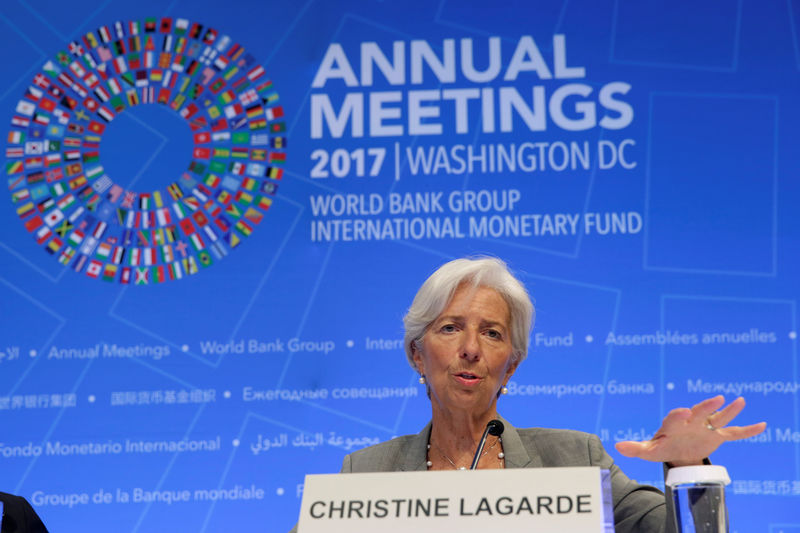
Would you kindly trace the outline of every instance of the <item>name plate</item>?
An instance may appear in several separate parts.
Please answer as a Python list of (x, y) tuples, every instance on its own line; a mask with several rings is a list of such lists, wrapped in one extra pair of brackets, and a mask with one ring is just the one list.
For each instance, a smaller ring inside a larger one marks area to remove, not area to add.
[(596, 467), (524, 469), (306, 475), (297, 533), (381, 533), (458, 531), (462, 533), (484, 533), (488, 531), (554, 533), (568, 533), (613, 532), (609, 473)]

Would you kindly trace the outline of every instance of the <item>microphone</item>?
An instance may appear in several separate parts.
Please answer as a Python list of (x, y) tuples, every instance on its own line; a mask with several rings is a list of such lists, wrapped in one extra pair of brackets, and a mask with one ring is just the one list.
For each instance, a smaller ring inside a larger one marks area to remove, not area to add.
[(483, 452), (483, 451), (488, 434), (499, 437), (504, 432), (504, 425), (500, 420), (494, 419), (489, 422), (486, 427), (480, 440), (473, 459), (470, 469), (473, 470), (477, 469), (478, 463)]

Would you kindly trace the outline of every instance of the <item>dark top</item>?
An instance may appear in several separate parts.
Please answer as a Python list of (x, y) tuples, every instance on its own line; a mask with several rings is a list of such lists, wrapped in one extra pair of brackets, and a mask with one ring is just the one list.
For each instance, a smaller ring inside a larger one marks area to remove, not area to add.
[(0, 533), (48, 533), (48, 531), (31, 505), (24, 498), (6, 493), (0, 492), (0, 500), (3, 504), (3, 509), (2, 522), (0, 522)]

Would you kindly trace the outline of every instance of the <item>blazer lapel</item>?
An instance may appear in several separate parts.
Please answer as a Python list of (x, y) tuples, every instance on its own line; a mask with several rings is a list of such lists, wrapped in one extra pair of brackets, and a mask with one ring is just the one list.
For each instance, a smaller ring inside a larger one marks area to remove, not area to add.
[(430, 437), (432, 422), (429, 422), (421, 432), (414, 437), (406, 448), (402, 464), (400, 466), (400, 471), (423, 471), (427, 470), (427, 447)]
[(505, 427), (502, 437), (503, 450), (505, 455), (506, 468), (533, 468), (542, 467), (542, 463), (534, 441), (529, 441), (526, 447), (515, 427), (510, 422), (499, 416)]

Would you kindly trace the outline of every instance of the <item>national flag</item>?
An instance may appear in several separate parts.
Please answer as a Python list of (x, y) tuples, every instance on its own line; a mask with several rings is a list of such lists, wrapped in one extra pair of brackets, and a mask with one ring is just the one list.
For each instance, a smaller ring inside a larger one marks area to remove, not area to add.
[(234, 132), (232, 136), (232, 142), (235, 144), (245, 145), (249, 143), (251, 135), (249, 132)]
[(129, 284), (131, 279), (131, 269), (128, 267), (123, 267), (121, 272), (120, 279), (120, 283), (123, 284)]
[(47, 245), (45, 248), (46, 251), (54, 255), (61, 247), (63, 245), (63, 241), (56, 237), (54, 237)]
[(179, 36), (185, 35), (187, 30), (189, 26), (189, 22), (187, 19), (179, 18), (175, 22), (175, 26), (174, 33)]
[(24, 164), (25, 166), (25, 170), (31, 170), (35, 168), (41, 168), (44, 163), (44, 159), (38, 156), (34, 157), (29, 157), (25, 158)]
[(29, 100), (33, 102), (38, 102), (42, 98), (43, 94), (42, 90), (36, 87), (30, 86), (26, 89), (24, 97)]
[(13, 161), (6, 164), (6, 174), (11, 175), (19, 173), (24, 170), (24, 165), (23, 161)]
[(156, 214), (159, 226), (166, 226), (172, 224), (172, 219), (168, 208), (162, 208), (157, 210), (156, 209)]
[(72, 259), (74, 257), (75, 251), (72, 247), (67, 246), (62, 251), (58, 259), (59, 263), (63, 265), (67, 265)]
[(198, 227), (202, 227), (206, 226), (209, 222), (208, 218), (203, 211), (197, 211), (192, 214), (192, 218), (196, 221)]
[(214, 230), (213, 226), (209, 225), (207, 225), (202, 228), (208, 238), (211, 242), (211, 248), (213, 251), (214, 244), (217, 240), (218, 242), (218, 237)]
[(191, 275), (197, 273), (198, 269), (194, 256), (189, 256), (188, 258), (182, 259), (181, 264), (184, 271)]
[(37, 171), (28, 174), (26, 178), (28, 184), (35, 184), (43, 181), (45, 176), (43, 171)]
[(99, 85), (94, 88), (94, 92), (98, 99), (103, 102), (107, 102), (111, 97), (108, 91), (105, 87)]
[(248, 193), (240, 190), (235, 193), (234, 197), (235, 201), (242, 205), (250, 205), (253, 200), (253, 196)]
[(79, 246), (84, 239), (85, 235), (81, 230), (77, 229), (72, 232), (67, 240), (75, 246)]
[(54, 112), (52, 111), (56, 108), (56, 104), (53, 100), (43, 97), (39, 101), (39, 107), (49, 112)]
[(77, 78), (84, 78), (87, 74), (86, 69), (78, 61), (74, 61), (69, 65), (69, 69)]
[(257, 210), (250, 206), (244, 213), (244, 218), (251, 222), (255, 224), (259, 224), (263, 218), (263, 214)]
[(285, 163), (286, 159), (286, 154), (283, 152), (269, 152), (269, 162), (273, 164), (279, 165)]
[(193, 151), (193, 157), (199, 159), (209, 159), (211, 155), (211, 151), (210, 148), (202, 147), (195, 147)]
[(12, 147), (11, 146), (6, 148), (6, 158), (16, 158), (23, 157), (24, 153), (24, 149), (20, 146)]
[(93, 49), (97, 47), (99, 43), (93, 32), (89, 32), (83, 37), (83, 41), (87, 48)]
[(112, 121), (114, 117), (114, 113), (110, 110), (104, 106), (100, 107), (97, 113), (101, 118), (107, 122), (111, 122)]
[(86, 174), (87, 178), (91, 179), (95, 179), (101, 176), (103, 172), (103, 167), (101, 166), (94, 166), (96, 167), (87, 168), (86, 170)]
[(232, 174), (239, 175), (243, 175), (245, 172), (246, 166), (244, 163), (238, 162), (232, 162), (230, 165), (229, 169)]
[(31, 213), (35, 212), (35, 207), (32, 202), (28, 202), (16, 208), (16, 213), (20, 218), (24, 218), (31, 214)]
[(205, 249), (205, 244), (201, 236), (197, 233), (192, 233), (189, 237), (190, 242), (194, 248), (198, 251)]
[(36, 107), (34, 103), (24, 100), (20, 100), (17, 104), (16, 109), (15, 107), (16, 112), (28, 116), (32, 116), (34, 112)]
[(231, 150), (226, 147), (215, 147), (213, 150), (213, 157), (216, 159), (228, 159), (231, 155)]
[(240, 219), (236, 222), (235, 227), (238, 232), (244, 236), (250, 236), (252, 233), (252, 227), (245, 222), (245, 221)]
[(227, 118), (233, 118), (245, 112), (244, 108), (239, 102), (235, 102), (232, 104), (224, 107), (224, 113)]
[(83, 101), (83, 105), (88, 111), (93, 112), (97, 111), (99, 109), (100, 105), (96, 100), (90, 97), (88, 97)]
[(194, 143), (197, 144), (204, 144), (210, 142), (211, 138), (210, 134), (207, 132), (200, 132), (194, 134)]
[(84, 254), (80, 254), (77, 259), (73, 262), (72, 267), (75, 272), (80, 272), (85, 264), (87, 260), (87, 256)]
[(267, 128), (267, 120), (263, 117), (251, 119), (249, 123), (249, 128), (252, 130), (259, 130)]
[[(218, 94), (225, 86), (225, 82), (224, 80), (220, 78), (215, 81), (209, 86), (209, 90), (214, 94)], [(219, 101), (219, 96), (218, 99)]]
[(215, 217), (214, 221), (218, 228), (224, 233), (228, 232), (230, 229), (230, 224), (228, 220), (223, 216), (220, 216), (216, 218)]
[[(16, 203), (23, 200), (28, 200), (31, 196), (31, 192), (27, 189), (23, 188), (16, 191), (12, 193), (12, 203)], [(34, 195), (34, 199), (37, 199), (43, 195)], [(46, 186), (45, 188), (44, 194), (46, 194)]]
[(264, 182), (261, 186), (260, 191), (266, 194), (275, 195), (278, 189), (278, 185), (272, 182)]
[(60, 180), (64, 177), (63, 170), (61, 167), (56, 167), (58, 168), (51, 169), (45, 172), (45, 176), (48, 183), (51, 183)]
[(123, 90), (121, 85), (117, 79), (113, 78), (108, 81), (108, 86), (111, 92), (116, 95), (120, 94)]
[(180, 199), (183, 195), (183, 192), (180, 187), (177, 183), (173, 183), (167, 187), (168, 192), (173, 199), (176, 200)]
[(120, 246), (114, 248), (113, 254), (111, 259), (114, 264), (121, 264), (124, 258), (125, 248)]
[(63, 213), (58, 209), (53, 209), (47, 213), (44, 218), (45, 223), (52, 228), (56, 224), (64, 219)]
[(247, 77), (250, 81), (254, 81), (258, 79), (265, 74), (264, 67), (259, 65), (247, 72)]
[(107, 222), (99, 221), (93, 229), (92, 232), (92, 236), (97, 239), (101, 239), (108, 226)]
[(259, 96), (257, 92), (253, 89), (249, 89), (239, 94), (239, 99), (243, 105), (248, 106), (259, 101)]
[(137, 53), (132, 53), (127, 55), (128, 61), (128, 68), (131, 70), (137, 70), (141, 68), (141, 56)]
[(8, 132), (7, 140), (9, 144), (22, 144), (25, 140), (25, 133), (17, 130), (12, 130)]
[(70, 113), (60, 108), (56, 108), (53, 113), (60, 125), (68, 125), (70, 118)]
[(125, 109), (125, 105), (122, 99), (119, 95), (114, 95), (109, 102), (109, 104), (114, 111), (118, 113), (123, 111)]
[(268, 197), (263, 196), (259, 196), (257, 197), (256, 206), (265, 211), (269, 209), (271, 205), (272, 201), (272, 199)]
[(101, 123), (95, 121), (91, 121), (88, 126), (89, 131), (90, 131), (99, 135), (102, 135), (105, 129), (105, 125)]
[(212, 260), (210, 254), (206, 251), (200, 251), (197, 255), (198, 260), (201, 266), (206, 267), (211, 265), (212, 264)]
[[(62, 97), (60, 104), (64, 107), (71, 110), (75, 110), (78, 106), (78, 101), (73, 98), (66, 95)], [(79, 112), (83, 112), (80, 109)], [(73, 126), (72, 124), (69, 126)]]
[(107, 243), (102, 243), (97, 247), (96, 252), (96, 256), (101, 259), (106, 260), (109, 258), (112, 252), (112, 245), (106, 242)]
[(141, 248), (129, 248), (129, 265), (135, 266), (141, 264), (142, 259), (142, 255)]
[[(37, 244), (41, 245), (53, 236), (52, 232), (49, 227), (45, 226), (40, 226), (36, 232), (36, 238)], [(34, 218), (40, 221), (41, 220), (38, 216)]]
[(96, 278), (101, 274), (103, 265), (100, 261), (95, 260), (91, 260), (87, 266), (86, 273), (89, 277)]
[(30, 119), (26, 117), (18, 115), (13, 115), (11, 122), (12, 126), (24, 127), (28, 127), (30, 124)]
[(33, 121), (38, 124), (43, 125), (45, 126), (49, 124), (50, 120), (50, 116), (46, 113), (36, 112), (33, 116)]
[(69, 181), (68, 184), (71, 190), (75, 190), (86, 185), (87, 181), (85, 177), (81, 175), (74, 178)]
[(149, 266), (153, 265), (156, 261), (156, 256), (155, 249), (151, 247), (147, 247), (142, 249), (142, 260), (145, 266)]
[(63, 220), (60, 225), (54, 228), (56, 234), (61, 237), (65, 237), (67, 232), (71, 230), (74, 226), (67, 220)]
[(54, 138), (60, 138), (64, 136), (65, 130), (64, 126), (59, 125), (55, 124), (52, 124), (47, 127), (45, 132), (46, 136)]
[(103, 281), (113, 281), (116, 276), (118, 268), (115, 264), (105, 264), (103, 270)]

